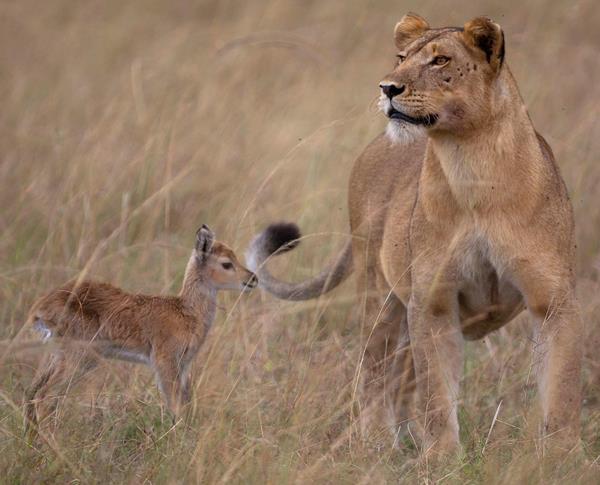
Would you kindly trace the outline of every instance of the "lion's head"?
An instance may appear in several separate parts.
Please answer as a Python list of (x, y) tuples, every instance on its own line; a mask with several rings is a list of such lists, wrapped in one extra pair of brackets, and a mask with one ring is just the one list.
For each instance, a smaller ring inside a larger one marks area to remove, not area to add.
[(398, 50), (398, 61), (393, 71), (381, 81), (381, 108), (390, 119), (388, 132), (397, 136), (418, 129), (434, 131), (463, 132), (479, 126), (492, 116), (497, 85), (496, 80), (502, 70), (504, 57), (504, 37), (500, 26), (486, 18), (480, 17), (466, 23), (463, 28), (446, 28), (432, 29), (424, 19), (414, 14), (406, 14), (395, 27), (395, 43)]

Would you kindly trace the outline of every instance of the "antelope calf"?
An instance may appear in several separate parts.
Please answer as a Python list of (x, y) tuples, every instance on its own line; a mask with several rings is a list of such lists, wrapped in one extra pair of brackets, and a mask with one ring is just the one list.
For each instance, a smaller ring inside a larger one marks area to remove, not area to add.
[[(97, 365), (99, 356), (148, 365), (154, 370), (159, 387), (171, 412), (177, 417), (181, 409), (191, 398), (189, 367), (200, 348), (213, 322), (217, 308), (216, 295), (218, 290), (227, 289), (246, 291), (257, 286), (257, 277), (239, 262), (235, 254), (228, 246), (215, 240), (213, 232), (204, 224), (197, 232), (195, 247), (188, 262), (181, 290), (178, 296), (152, 296), (128, 293), (110, 284), (88, 281), (78, 282), (72, 281), (41, 298), (33, 306), (27, 322), (42, 334), (43, 340), (54, 339), (68, 344), (51, 354), (49, 365), (39, 373), (28, 392), (26, 404), (26, 430), (48, 414), (43, 412), (44, 399), (51, 389), (67, 385), (67, 368), (76, 360), (76, 378), (79, 379)], [(78, 352), (70, 343), (78, 343), (83, 352)]]

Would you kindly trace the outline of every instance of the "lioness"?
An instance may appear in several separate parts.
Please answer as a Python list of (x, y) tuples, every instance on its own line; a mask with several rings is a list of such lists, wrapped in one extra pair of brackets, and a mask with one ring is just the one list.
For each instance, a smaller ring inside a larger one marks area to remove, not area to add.
[(314, 297), (338, 285), (354, 269), (358, 274), (358, 291), (366, 296), (366, 342), (364, 391), (396, 426), (406, 420), (416, 382), (418, 419), (421, 424), (423, 450), (440, 453), (455, 450), (459, 445), (457, 402), (463, 367), (463, 339), (478, 339), (509, 322), (526, 307), (535, 323), (534, 348), (546, 435), (568, 449), (579, 437), (581, 344), (582, 328), (574, 293), (574, 228), (572, 207), (549, 145), (535, 130), (505, 60), (505, 43), (501, 27), (487, 18), (475, 18), (460, 28), (432, 29), (422, 17), (408, 13), (394, 28), (399, 62), (380, 84), (382, 109), (389, 118), (387, 133), (376, 138), (356, 161), (349, 182), (349, 208), (352, 239), (333, 265), (315, 278), (295, 285), (277, 280), (262, 266), (268, 255), (300, 235), (294, 225), (273, 225), (256, 238), (248, 251), (250, 269), (257, 271), (263, 287), (283, 299), (305, 299)]

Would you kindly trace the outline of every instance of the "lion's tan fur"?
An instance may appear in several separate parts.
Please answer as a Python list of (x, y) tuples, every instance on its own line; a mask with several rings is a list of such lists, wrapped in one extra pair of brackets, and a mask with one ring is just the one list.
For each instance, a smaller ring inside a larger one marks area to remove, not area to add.
[[(408, 15), (396, 26), (395, 39), (402, 61), (382, 80), (382, 87), (394, 86), (395, 97), (382, 95), (382, 106), (388, 115), (397, 110), (415, 119), (436, 120), (431, 126), (420, 126), (420, 135), (408, 142), (382, 135), (372, 142), (354, 164), (349, 184), (349, 207), (352, 238), (352, 266), (357, 274), (359, 295), (365, 295), (365, 360), (363, 368), (366, 424), (385, 420), (395, 429), (417, 415), (421, 427), (423, 450), (434, 453), (452, 450), (459, 446), (457, 413), (458, 391), (463, 365), (463, 338), (477, 339), (502, 326), (527, 306), (534, 323), (534, 353), (544, 420), (544, 434), (567, 448), (577, 442), (579, 432), (581, 324), (574, 295), (574, 228), (571, 204), (549, 146), (533, 127), (513, 77), (504, 60), (504, 36), (499, 26), (484, 18), (473, 19), (462, 28), (432, 29), (418, 16)], [(350, 268), (333, 268), (337, 273), (349, 272)], [(400, 127), (405, 121), (389, 120)], [(416, 403), (411, 399), (416, 388)]]

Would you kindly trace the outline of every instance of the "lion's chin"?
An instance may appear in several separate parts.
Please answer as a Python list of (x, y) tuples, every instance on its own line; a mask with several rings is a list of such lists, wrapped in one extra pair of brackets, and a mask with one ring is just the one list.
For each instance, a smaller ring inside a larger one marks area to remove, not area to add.
[(392, 143), (402, 145), (406, 145), (425, 135), (426, 131), (424, 127), (420, 125), (417, 125), (406, 122), (400, 120), (390, 119), (386, 128), (386, 134)]

